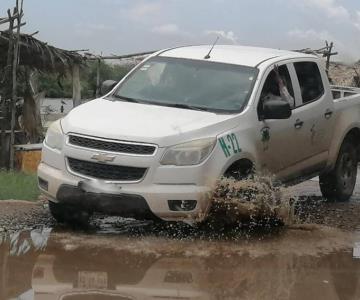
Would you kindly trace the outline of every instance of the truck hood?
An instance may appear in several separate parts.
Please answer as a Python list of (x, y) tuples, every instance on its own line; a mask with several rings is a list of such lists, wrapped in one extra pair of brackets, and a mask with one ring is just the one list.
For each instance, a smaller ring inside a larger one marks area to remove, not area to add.
[(228, 115), (184, 109), (152, 105), (139, 104), (120, 101), (110, 101), (103, 99), (96, 99), (80, 106), (72, 110), (62, 121), (62, 126), (65, 134), (71, 133), (75, 133), (105, 138), (148, 143), (153, 143), (163, 147), (180, 143), (184, 141), (198, 138), (214, 136), (229, 128), (229, 122), (234, 119), (234, 115)]

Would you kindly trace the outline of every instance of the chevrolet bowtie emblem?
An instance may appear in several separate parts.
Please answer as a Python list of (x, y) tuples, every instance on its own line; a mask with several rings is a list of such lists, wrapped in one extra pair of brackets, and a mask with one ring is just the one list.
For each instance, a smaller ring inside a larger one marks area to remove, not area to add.
[(113, 156), (101, 153), (102, 154), (96, 154), (91, 157), (92, 160), (95, 160), (99, 162), (104, 163), (113, 162), (115, 160), (116, 156)]

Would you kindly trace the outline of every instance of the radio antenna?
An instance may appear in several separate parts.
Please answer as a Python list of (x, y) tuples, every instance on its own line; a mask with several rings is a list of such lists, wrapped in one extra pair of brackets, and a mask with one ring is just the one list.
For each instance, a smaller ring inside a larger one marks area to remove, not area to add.
[(217, 43), (219, 39), (219, 36), (217, 36), (217, 37), (211, 48), (209, 52), (204, 58), (205, 59), (210, 59), (211, 58), (210, 55), (212, 52), (212, 51)]

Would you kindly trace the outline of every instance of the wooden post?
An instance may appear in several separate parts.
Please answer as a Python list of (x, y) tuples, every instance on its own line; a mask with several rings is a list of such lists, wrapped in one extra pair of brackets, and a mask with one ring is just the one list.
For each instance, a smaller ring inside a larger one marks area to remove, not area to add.
[(20, 36), (21, 20), (23, 12), (23, 0), (21, 0), (21, 6), (19, 10), (19, 0), (16, 0), (16, 9), (18, 14), (17, 21), (17, 29), (14, 46), (13, 64), (12, 69), (12, 90), (11, 113), (11, 124), (10, 147), (10, 169), (13, 170), (15, 165), (14, 149), (15, 135), (16, 110), (17, 94), (17, 71), (19, 60), (19, 48)]
[(0, 169), (6, 167), (6, 151), (5, 142), (6, 134), (5, 136), (6, 124), (6, 111), (5, 98), (4, 98), (0, 96), (0, 146)]
[(97, 63), (97, 74), (96, 91), (96, 97), (97, 99), (100, 95), (101, 88), (100, 85), (100, 74), (101, 60), (102, 59), (98, 58)]
[(331, 42), (329, 47), (327, 44), (328, 48), (327, 46), (328, 53), (327, 51), (326, 69), (327, 75), (329, 75), (330, 63), (331, 56), (333, 55), (332, 52), (333, 46), (333, 42)]
[[(11, 69), (13, 54), (13, 47), (14, 43), (13, 34), (14, 20), (14, 16), (12, 15), (10, 10), (7, 11), (9, 23), (9, 44), (7, 56), (7, 62), (5, 70), (5, 79), (6, 77), (5, 84), (4, 93), (1, 105), (2, 117), (3, 117), (2, 122), (0, 137), (0, 141), (2, 146), (1, 149), (0, 168), (4, 167), (9, 168), (9, 149), (6, 137), (6, 130), (10, 128), (7, 127), (10, 120), (8, 120), (6, 101), (11, 95), (10, 90), (11, 90), (10, 85)], [(15, 11), (14, 14), (15, 16)]]
[(7, 154), (6, 156), (7, 151), (5, 146), (6, 144), (6, 113), (5, 96), (3, 99), (0, 95), (0, 113), (1, 111), (0, 118), (0, 144), (0, 169), (6, 167), (7, 159)]
[(75, 64), (74, 63), (72, 72), (73, 90), (73, 107), (79, 106), (81, 103), (81, 88), (80, 73), (80, 69), (79, 65)]

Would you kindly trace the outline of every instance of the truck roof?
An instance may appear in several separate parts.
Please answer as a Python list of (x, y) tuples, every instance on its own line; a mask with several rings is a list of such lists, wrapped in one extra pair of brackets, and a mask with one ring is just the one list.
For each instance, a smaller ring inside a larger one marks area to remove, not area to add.
[[(211, 57), (208, 61), (241, 65), (252, 67), (255, 67), (263, 62), (277, 57), (279, 60), (295, 58), (316, 58), (316, 56), (293, 51), (272, 49), (268, 48), (227, 45), (216, 45), (211, 53)], [(199, 60), (203, 60), (213, 45), (202, 45), (198, 46), (187, 46), (166, 50), (160, 53), (159, 56), (164, 57), (181, 58)]]

